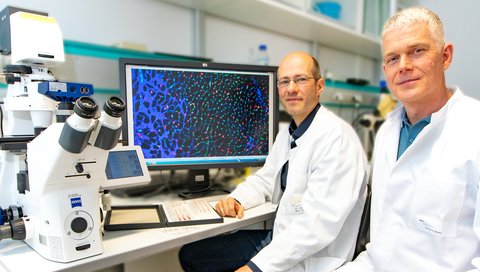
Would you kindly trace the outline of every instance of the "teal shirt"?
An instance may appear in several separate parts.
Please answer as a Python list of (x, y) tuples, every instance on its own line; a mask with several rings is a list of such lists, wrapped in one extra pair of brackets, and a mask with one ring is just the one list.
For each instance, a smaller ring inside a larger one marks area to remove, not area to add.
[(413, 143), (415, 139), (418, 135), (423, 129), (425, 127), (430, 123), (431, 119), (431, 115), (426, 117), (422, 119), (412, 126), (409, 122), (407, 116), (405, 109), (402, 115), (402, 127), (400, 131), (400, 135), (397, 156), (397, 161), (408, 147)]

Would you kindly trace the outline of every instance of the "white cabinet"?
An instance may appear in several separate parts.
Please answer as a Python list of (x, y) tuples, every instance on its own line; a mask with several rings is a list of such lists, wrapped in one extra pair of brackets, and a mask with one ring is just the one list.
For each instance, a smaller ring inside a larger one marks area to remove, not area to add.
[(377, 0), (364, 0), (364, 15), (362, 25), (363, 25), (362, 32), (367, 35), (378, 37), (381, 33), (384, 22), (388, 19), (393, 10), (392, 10), (391, 6), (393, 1)]
[(361, 30), (361, 22), (363, 15), (363, 1), (341, 0), (274, 0), (288, 5), (319, 17), (326, 20), (329, 20), (338, 25), (360, 32)]
[[(363, 6), (364, 1), (337, 0), (342, 6), (342, 14), (339, 20), (332, 19), (327, 16), (323, 16), (308, 9), (302, 9), (278, 0), (161, 0), (172, 4), (190, 8), (196, 11), (241, 23), (247, 25), (315, 43), (324, 45), (351, 53), (360, 56), (378, 60), (381, 58), (381, 52), (379, 38), (362, 34)], [(313, 0), (303, 0), (309, 7)]]
[(364, 13), (362, 25), (363, 25), (362, 32), (367, 35), (378, 37), (380, 36), (382, 31), (383, 25), (388, 19), (392, 15), (397, 11), (404, 8), (417, 5), (417, 0), (364, 0)]
[[(414, 5), (419, 1), (413, 0), (336, 0), (332, 1), (322, 0), (160, 0), (178, 6), (190, 8), (196, 12), (218, 17), (295, 38), (323, 45), (354, 54), (358, 56), (377, 60), (381, 60), (381, 49), (379, 37), (384, 22), (398, 9)], [(341, 7), (340, 18), (334, 19), (319, 12), (313, 11), (312, 6), (318, 2), (337, 2)]]

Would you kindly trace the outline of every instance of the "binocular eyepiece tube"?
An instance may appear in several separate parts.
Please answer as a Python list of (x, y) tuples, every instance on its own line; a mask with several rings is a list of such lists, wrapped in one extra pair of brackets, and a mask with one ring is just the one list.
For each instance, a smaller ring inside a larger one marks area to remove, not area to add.
[(115, 147), (117, 144), (121, 134), (121, 125), (122, 127), (121, 115), (125, 108), (125, 102), (120, 98), (115, 96), (110, 98), (105, 102), (104, 106), (93, 135), (90, 141), (94, 146), (105, 150), (109, 150)]
[(67, 118), (59, 138), (59, 144), (67, 151), (73, 153), (81, 153), (86, 147), (90, 143), (97, 147), (107, 150), (111, 149), (116, 146), (121, 134), (121, 115), (125, 108), (125, 103), (121, 98), (114, 96), (109, 98), (105, 103), (101, 114), (99, 120), (94, 120), (98, 107), (96, 102), (92, 98), (84, 96), (77, 99), (74, 106), (73, 115)]
[(59, 138), (59, 143), (63, 149), (72, 153), (80, 153), (84, 150), (88, 143), (88, 141), (94, 128), (93, 118), (95, 117), (97, 110), (97, 104), (91, 97), (80, 97), (75, 102), (73, 113), (70, 117), (67, 118)]

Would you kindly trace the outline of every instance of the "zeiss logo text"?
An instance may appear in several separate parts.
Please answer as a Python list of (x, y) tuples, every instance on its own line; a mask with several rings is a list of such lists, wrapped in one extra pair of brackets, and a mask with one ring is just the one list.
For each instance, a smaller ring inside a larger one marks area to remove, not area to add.
[(74, 197), (76, 198), (71, 198), (70, 200), (71, 202), (71, 206), (72, 208), (77, 207), (82, 207), (82, 202), (80, 197)]

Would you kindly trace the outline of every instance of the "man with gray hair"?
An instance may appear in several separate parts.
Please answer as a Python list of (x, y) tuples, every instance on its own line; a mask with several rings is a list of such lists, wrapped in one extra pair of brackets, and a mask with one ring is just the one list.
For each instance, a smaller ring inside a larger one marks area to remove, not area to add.
[(387, 21), (382, 34), (383, 68), (389, 89), (403, 106), (394, 111), (387, 117), (376, 138), (373, 160), (370, 242), (356, 260), (342, 267), (337, 271), (465, 271), (474, 269), (480, 255), (479, 229), (480, 225), (480, 197), (479, 192), (480, 170), (480, 102), (466, 96), (457, 88), (446, 88), (445, 73), (452, 61), (453, 45), (445, 42), (442, 22), (437, 15), (425, 8), (414, 7), (400, 11)]

